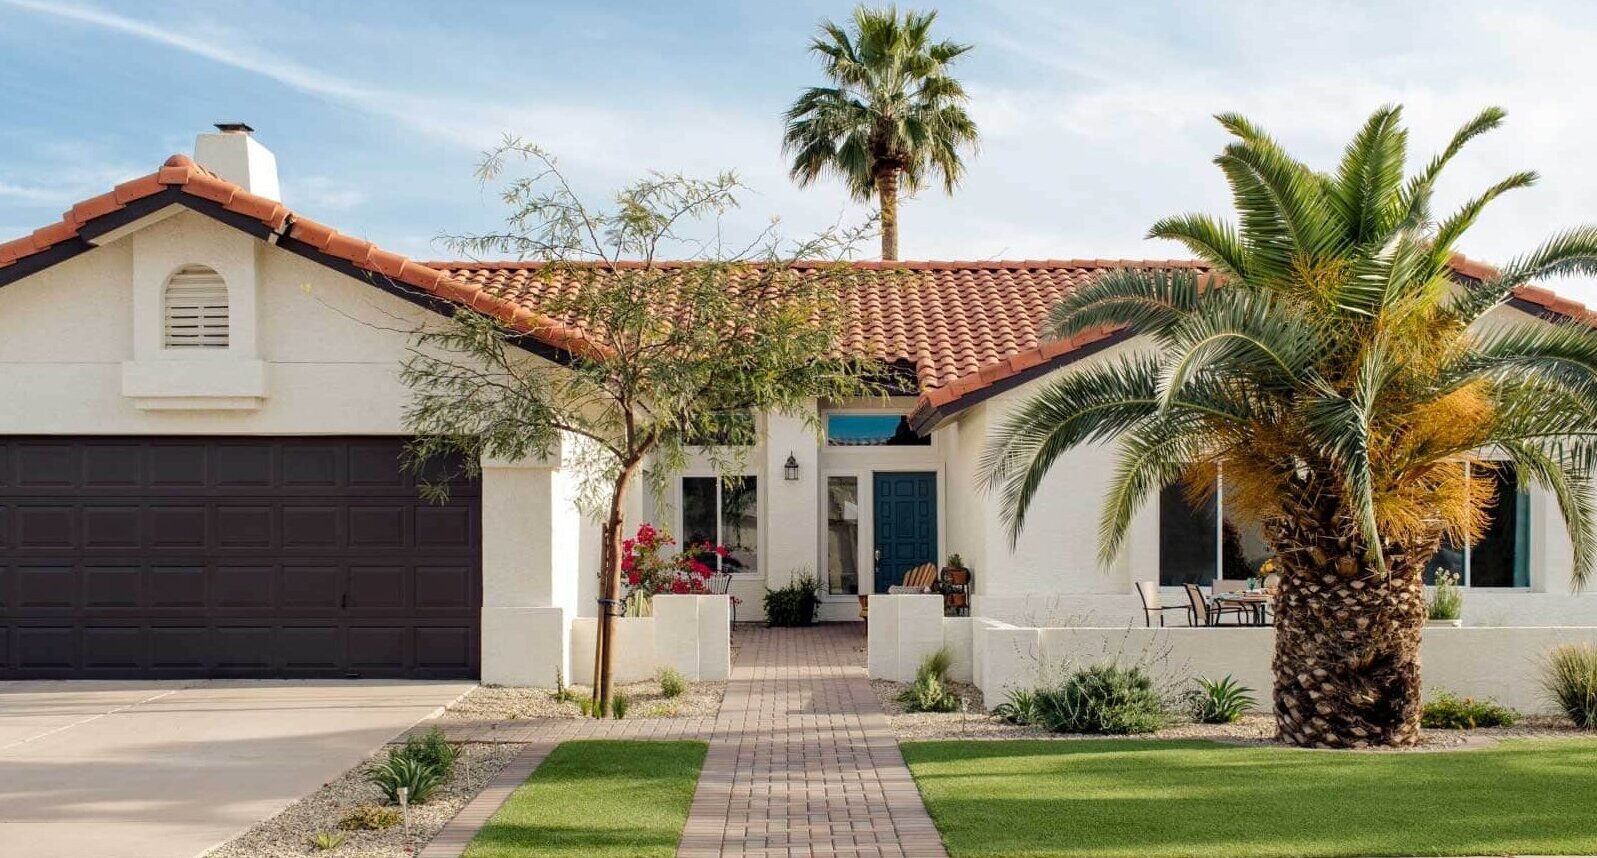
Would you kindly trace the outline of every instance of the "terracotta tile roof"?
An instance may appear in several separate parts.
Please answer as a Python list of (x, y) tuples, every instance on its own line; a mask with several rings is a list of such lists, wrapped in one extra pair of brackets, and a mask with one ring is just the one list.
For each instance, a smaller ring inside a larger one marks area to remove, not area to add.
[[(854, 262), (855, 270), (877, 272), (880, 276), (859, 279), (843, 291), (850, 319), (845, 346), (859, 354), (913, 368), (918, 390), (948, 397), (951, 388), (969, 389), (980, 382), (1023, 370), (1086, 344), (1086, 337), (1071, 344), (1043, 343), (1037, 334), (1047, 311), (1064, 295), (1110, 268), (1201, 268), (1197, 262), (1173, 261), (1085, 259), (1067, 260)], [(553, 277), (537, 262), (510, 263), (438, 261), (426, 263), (461, 281), (527, 306), (539, 306), (575, 287), (570, 278)]]
[[(1580, 302), (1560, 296), (1550, 290), (1534, 285), (1523, 285), (1513, 289), (1513, 299), (1557, 316), (1597, 325), (1597, 313)], [(1499, 275), (1499, 269), (1486, 263), (1470, 259), (1460, 254), (1454, 254), (1449, 263), (1453, 270), (1461, 276), (1477, 280), (1488, 279)]]
[(121, 212), (134, 204), (167, 193), (179, 193), (215, 204), (227, 213), (257, 222), (280, 241), (298, 242), (312, 252), (306, 254), (325, 262), (343, 262), (365, 273), (379, 275), (401, 285), (453, 303), (467, 305), (500, 318), (518, 330), (551, 347), (578, 354), (594, 348), (579, 332), (560, 324), (528, 306), (516, 304), (451, 277), (442, 272), (295, 214), (277, 201), (250, 193), (196, 165), (189, 157), (179, 154), (169, 158), (157, 172), (120, 184), (110, 192), (79, 202), (58, 221), (19, 239), (0, 244), (0, 278), (4, 278), (9, 268), (53, 249), (80, 252), (91, 247), (79, 234), (96, 222)]

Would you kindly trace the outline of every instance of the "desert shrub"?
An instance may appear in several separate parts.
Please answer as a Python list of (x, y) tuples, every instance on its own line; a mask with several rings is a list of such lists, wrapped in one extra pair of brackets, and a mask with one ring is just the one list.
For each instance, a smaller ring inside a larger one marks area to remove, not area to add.
[(425, 804), (448, 778), (437, 764), (409, 756), (391, 755), (387, 760), (374, 766), (368, 773), (368, 780), (379, 788), (390, 803), (399, 804), (399, 788), (405, 788), (408, 792), (408, 802), (412, 804)]
[(594, 712), (594, 700), (590, 697), (582, 697), (577, 701), (581, 715), (585, 717), (601, 717)]
[(1436, 729), (1469, 729), (1513, 726), (1520, 718), (1519, 713), (1490, 700), (1478, 701), (1471, 698), (1461, 698), (1449, 692), (1442, 691), (1431, 701), (1425, 704), (1422, 711), (1422, 727)]
[(555, 671), (555, 689), (551, 692), (551, 696), (554, 701), (562, 703), (569, 703), (578, 701), (578, 696), (565, 682), (562, 670), (557, 667)]
[(444, 780), (452, 776), (455, 763), (461, 753), (458, 746), (449, 742), (439, 728), (433, 727), (428, 733), (418, 736), (412, 736), (400, 747), (390, 749), (390, 758), (399, 757), (414, 759), (437, 769)]
[(398, 824), (403, 820), (400, 812), (392, 808), (375, 805), (363, 805), (353, 809), (342, 818), (338, 824), (339, 828), (347, 831), (360, 830), (383, 830)]
[(1207, 724), (1227, 724), (1237, 722), (1245, 712), (1257, 707), (1257, 701), (1252, 695), (1252, 689), (1242, 685), (1229, 675), (1217, 681), (1198, 676), (1195, 680), (1198, 687), (1192, 690), (1188, 699), (1193, 720)]
[(908, 712), (948, 712), (959, 711), (961, 704), (960, 698), (948, 687), (947, 672), (951, 664), (951, 655), (945, 646), (925, 657), (918, 668), (914, 681), (896, 696), (898, 701)]
[(1555, 647), (1549, 654), (1544, 668), (1543, 685), (1552, 701), (1581, 729), (1597, 729), (1597, 644), (1568, 644)]
[(764, 598), (764, 606), (769, 625), (775, 627), (792, 627), (812, 625), (818, 603), (816, 579), (806, 570), (797, 575), (791, 583), (779, 589), (767, 588)]
[(1164, 707), (1150, 677), (1139, 667), (1123, 667), (1113, 664), (1101, 664), (1078, 670), (1057, 687), (1036, 692), (1037, 722), (1053, 732), (1120, 735), (1155, 731), (1166, 724)]
[(1024, 726), (1037, 723), (1038, 719), (1037, 697), (1034, 691), (1023, 689), (1013, 689), (1008, 692), (1006, 700), (993, 709), (992, 714), (1007, 723)]
[(666, 698), (672, 698), (679, 697), (688, 690), (688, 682), (681, 672), (671, 667), (663, 667), (658, 670), (657, 678), (661, 687), (662, 695)]
[(631, 701), (629, 695), (624, 692), (617, 691), (612, 695), (610, 711), (613, 718), (617, 720), (624, 719), (630, 708)]
[(1459, 585), (1459, 573), (1442, 571), (1437, 574), (1434, 587), (1428, 602), (1428, 620), (1459, 620), (1462, 614), (1463, 592)]
[(327, 851), (336, 849), (344, 844), (347, 839), (346, 833), (335, 831), (318, 832), (307, 838), (308, 843), (315, 849), (321, 851)]

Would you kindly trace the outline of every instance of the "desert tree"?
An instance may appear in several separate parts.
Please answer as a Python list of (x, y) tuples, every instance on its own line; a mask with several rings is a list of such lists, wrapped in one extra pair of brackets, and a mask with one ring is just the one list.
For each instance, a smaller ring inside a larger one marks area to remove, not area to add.
[[(783, 240), (772, 225), (735, 247), (722, 238), (721, 222), (743, 189), (731, 173), (704, 180), (656, 173), (621, 190), (604, 209), (584, 204), (552, 157), (522, 140), (509, 139), (484, 155), (478, 178), (496, 189), (507, 210), (503, 229), (491, 233), (444, 236), (447, 244), (460, 255), (530, 260), (528, 279), (513, 293), (500, 294), (530, 311), (510, 320), (462, 306), (445, 322), (417, 332), (401, 374), (412, 395), (403, 419), (415, 438), (408, 450), (414, 467), (445, 459), (474, 474), (482, 457), (516, 460), (550, 455), (561, 448), (579, 477), (581, 505), (599, 521), (603, 536), (598, 568), (600, 617), (593, 686), (596, 713), (609, 710), (615, 652), (614, 620), (619, 608), (625, 499), (631, 489), (659, 492), (694, 452), (728, 472), (756, 439), (760, 414), (796, 415), (817, 430), (814, 400), (871, 395), (880, 388), (871, 366), (851, 358), (842, 343), (848, 316), (841, 301), (853, 278), (867, 275), (844, 261), (860, 238), (859, 230), (833, 229), (800, 241)], [(526, 340), (558, 331), (563, 348), (556, 361), (532, 355)]]
[(1459, 130), (1440, 153), (1406, 176), (1407, 136), (1397, 106), (1370, 115), (1331, 173), (1311, 169), (1241, 115), (1218, 117), (1234, 139), (1215, 160), (1230, 186), (1237, 222), (1192, 213), (1159, 221), (1149, 235), (1183, 243), (1209, 271), (1118, 269), (1061, 300), (1045, 323), (1049, 336), (1065, 339), (1089, 330), (1119, 329), (1146, 346), (1068, 373), (1047, 384), (1002, 421), (990, 438), (983, 465), (1014, 537), (1023, 529), (1044, 477), (1069, 449), (1118, 439), (1119, 457), (1101, 519), (1100, 546), (1105, 561), (1119, 551), (1138, 507), (1177, 482), (1203, 499), (1223, 477), (1226, 513), (1259, 525), (1282, 573), (1276, 605), (1274, 711), (1281, 737), (1297, 745), (1338, 747), (1415, 742), (1421, 713), (1419, 645), (1426, 614), (1423, 571), (1444, 539), (1463, 546), (1479, 538), (1489, 518), (1495, 480), (1468, 477), (1505, 466), (1554, 496), (1573, 540), (1575, 581), (1589, 577), (1597, 549), (1592, 490), (1597, 441), (1597, 337), (1589, 319), (1545, 321), (1497, 309), (1532, 279), (1597, 272), (1597, 226), (1563, 231), (1488, 276), (1459, 277), (1453, 261), (1460, 241), (1494, 199), (1535, 182), (1532, 172), (1513, 173), (1443, 217), (1432, 216), (1432, 198), (1439, 175), (1471, 139), (1500, 125), (1503, 111), (1488, 108)]

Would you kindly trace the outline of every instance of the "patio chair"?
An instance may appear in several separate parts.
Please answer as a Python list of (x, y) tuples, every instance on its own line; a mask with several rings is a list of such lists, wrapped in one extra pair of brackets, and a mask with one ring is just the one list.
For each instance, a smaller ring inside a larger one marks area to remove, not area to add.
[[(715, 595), (729, 595), (730, 585), (732, 581), (732, 574), (724, 572), (720, 572), (709, 577), (706, 584), (708, 593)], [(729, 600), (731, 615), (731, 620), (735, 625), (736, 619), (736, 612), (738, 601), (734, 596)]]
[(933, 592), (934, 586), (937, 582), (937, 567), (932, 563), (926, 563), (915, 567), (906, 572), (901, 584), (890, 586), (888, 590), (889, 594), (928, 594)]
[(1137, 581), (1136, 590), (1142, 602), (1146, 625), (1151, 627), (1153, 618), (1157, 616), (1161, 627), (1165, 625), (1164, 616), (1165, 611), (1177, 610), (1187, 612), (1189, 619), (1189, 625), (1192, 624), (1192, 609), (1188, 606), (1162, 606), (1159, 587), (1155, 581)]
[(1192, 625), (1203, 626), (1218, 626), (1227, 614), (1236, 617), (1238, 625), (1246, 624), (1251, 617), (1251, 612), (1246, 606), (1239, 604), (1227, 604), (1223, 602), (1210, 603), (1204, 596), (1199, 585), (1188, 583), (1183, 585), (1191, 607), (1191, 617), (1194, 621)]

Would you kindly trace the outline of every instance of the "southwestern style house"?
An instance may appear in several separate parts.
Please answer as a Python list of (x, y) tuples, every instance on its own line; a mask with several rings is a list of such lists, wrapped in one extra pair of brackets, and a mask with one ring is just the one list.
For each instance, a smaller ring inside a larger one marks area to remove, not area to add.
[[(580, 346), (581, 335), (538, 313), (541, 281), (533, 263), (414, 262), (302, 216), (281, 204), (274, 157), (243, 126), (224, 126), (157, 170), (76, 205), (59, 221), (0, 247), (0, 674), (0, 678), (216, 675), (478, 677), (488, 681), (547, 684), (556, 668), (573, 677), (591, 653), (575, 630), (595, 612), (598, 528), (574, 507), (574, 481), (559, 459), (485, 463), (481, 480), (455, 488), (446, 504), (426, 502), (399, 463), (407, 391), (397, 377), (412, 330), (463, 303), (523, 328), (528, 352), (556, 362)], [(856, 620), (860, 594), (883, 593), (911, 568), (958, 552), (974, 572), (973, 615), (1140, 625), (1135, 581), (1167, 585), (1251, 576), (1265, 558), (1255, 535), (1172, 490), (1140, 512), (1127, 550), (1109, 567), (1098, 563), (1097, 518), (1115, 458), (1107, 448), (1077, 450), (1048, 478), (1025, 534), (1012, 546), (976, 474), (989, 427), (1048, 376), (1142, 344), (1110, 331), (1061, 342), (1039, 340), (1038, 325), (1054, 301), (1111, 266), (1191, 267), (1188, 261), (1029, 261), (857, 263), (894, 274), (850, 291), (851, 347), (894, 368), (902, 387), (885, 400), (815, 403), (820, 436), (796, 419), (759, 417), (761, 443), (747, 451), (745, 479), (728, 481), (705, 466), (675, 474), (665, 498), (629, 498), (629, 518), (730, 547), (724, 562), (744, 620), (757, 613), (760, 593), (808, 572), (820, 581), (823, 619)], [(1570, 594), (1568, 540), (1550, 497), (1503, 470), (1490, 534), (1476, 546), (1446, 548), (1437, 562), (1458, 572), (1468, 589), (1465, 624), (1594, 625), (1597, 597)], [(1590, 316), (1583, 306), (1527, 287), (1488, 321), (1496, 325)], [(1459, 259), (1458, 277), (1482, 276), (1485, 267)]]

